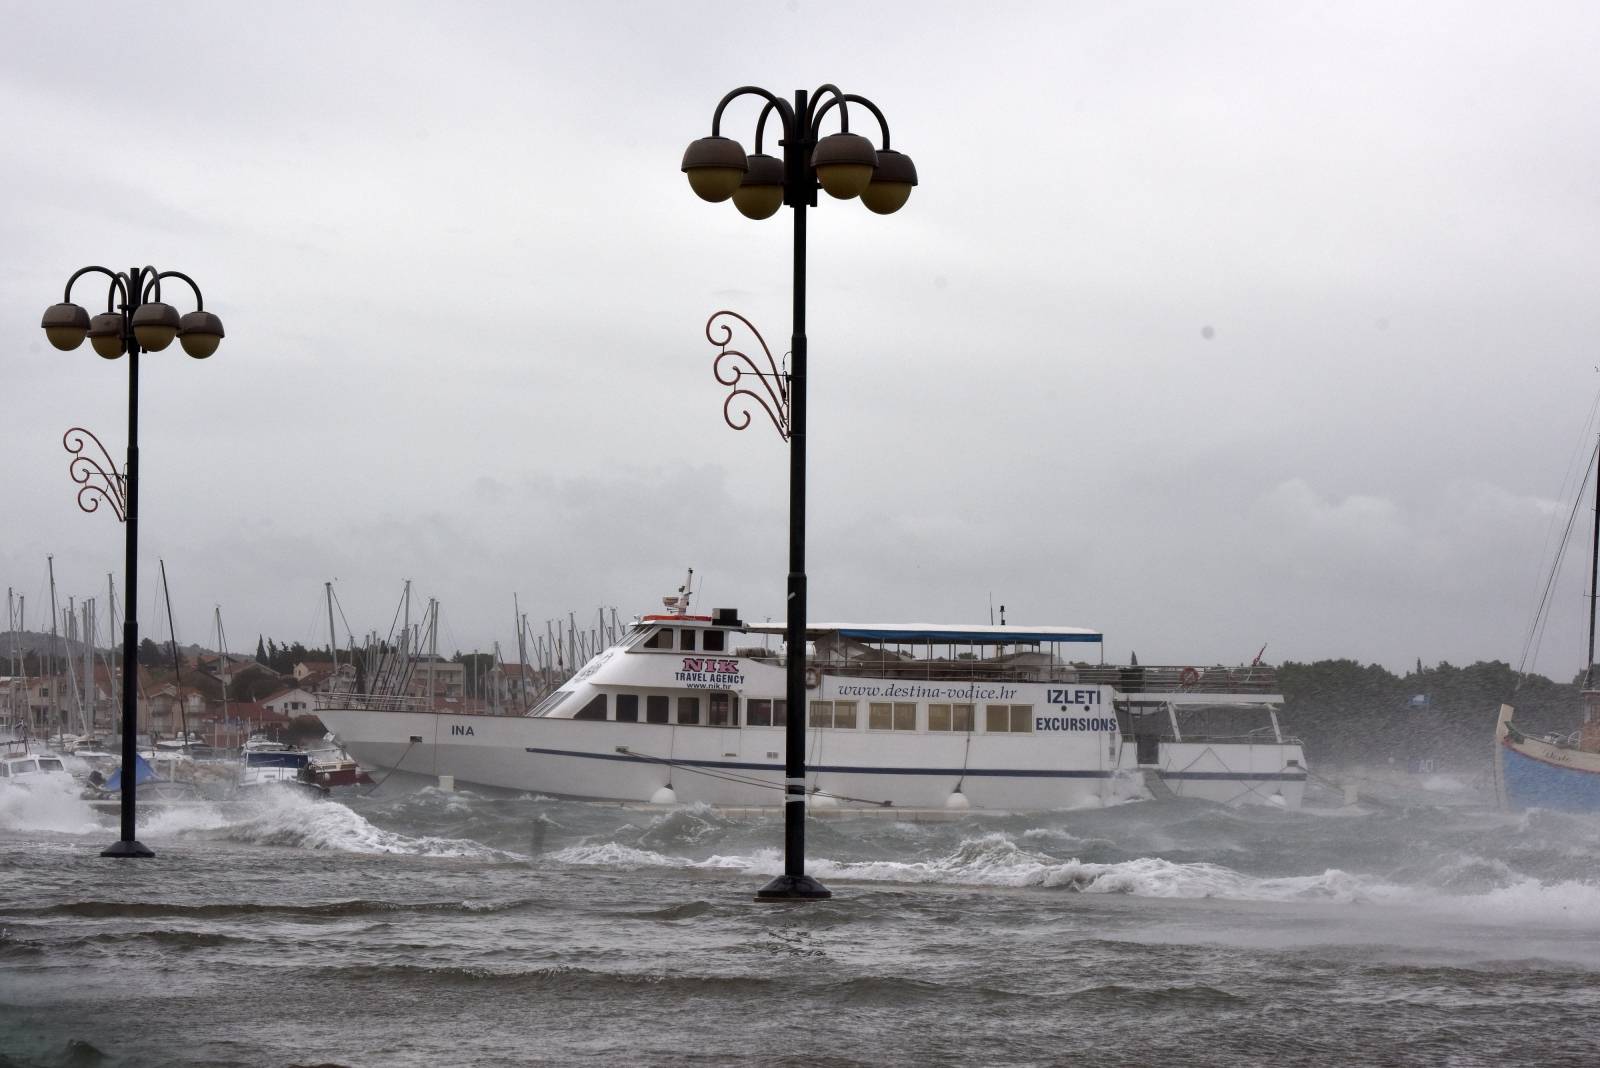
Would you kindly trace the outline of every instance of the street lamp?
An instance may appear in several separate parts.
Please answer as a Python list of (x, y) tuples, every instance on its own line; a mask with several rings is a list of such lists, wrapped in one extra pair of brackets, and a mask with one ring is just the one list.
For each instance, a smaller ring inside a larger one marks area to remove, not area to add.
[[(793, 319), (790, 370), (783, 423), (778, 430), (788, 438), (790, 457), (790, 557), (787, 583), (785, 787), (785, 872), (757, 892), (758, 901), (827, 898), (832, 893), (804, 872), (804, 821), (806, 700), (805, 695), (806, 600), (805, 541), (806, 411), (807, 349), (805, 329), (806, 257), (806, 208), (816, 206), (819, 187), (837, 200), (859, 197), (868, 210), (887, 215), (903, 206), (918, 180), (911, 158), (891, 149), (888, 124), (876, 104), (827, 83), (811, 94), (797, 90), (793, 104), (763, 89), (746, 85), (725, 95), (714, 110), (710, 135), (691, 142), (681, 164), (695, 193), (709, 202), (731, 200), (740, 212), (751, 219), (767, 219), (787, 204), (793, 211)], [(747, 156), (739, 142), (720, 135), (722, 113), (734, 99), (749, 95), (765, 101), (755, 128), (755, 153)], [(879, 148), (849, 127), (849, 105), (859, 105), (875, 117), (883, 141)], [(776, 113), (781, 124), (782, 160), (762, 152), (767, 120)], [(819, 137), (823, 118), (837, 106), (840, 131)]]
[[(53, 346), (66, 352), (77, 348), (87, 336), (97, 355), (111, 361), (126, 352), (129, 358), (128, 441), (122, 516), (125, 526), (125, 572), (123, 644), (121, 807), (121, 839), (101, 852), (102, 857), (152, 857), (154, 852), (135, 839), (135, 806), (137, 771), (136, 652), (138, 469), (137, 431), (138, 359), (141, 351), (162, 351), (176, 338), (188, 355), (199, 360), (213, 355), (225, 333), (220, 319), (203, 308), (203, 297), (194, 281), (180, 272), (135, 267), (126, 272), (114, 272), (104, 267), (94, 266), (79, 269), (67, 281), (63, 302), (46, 309), (41, 324)], [(109, 278), (106, 312), (91, 317), (85, 309), (71, 302), (72, 286), (85, 274), (101, 274)], [(186, 283), (195, 295), (196, 310), (180, 316), (176, 309), (161, 301), (161, 282), (172, 277)]]

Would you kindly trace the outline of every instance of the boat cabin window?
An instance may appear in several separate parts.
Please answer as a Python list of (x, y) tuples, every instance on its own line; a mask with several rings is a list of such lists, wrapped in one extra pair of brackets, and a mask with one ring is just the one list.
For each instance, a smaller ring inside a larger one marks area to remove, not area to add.
[(689, 651), (694, 651), (696, 647), (695, 637), (697, 631), (687, 628), (682, 628), (679, 635), (680, 639), (679, 646), (680, 650)]
[(670, 698), (662, 695), (651, 695), (646, 697), (646, 720), (651, 723), (664, 724), (670, 722)]
[(58, 759), (40, 757), (38, 763), (40, 770), (47, 771), (64, 771), (64, 764)]
[(709, 698), (708, 725), (712, 726), (739, 727), (739, 715), (738, 700), (735, 695), (727, 693), (712, 693)]
[(253, 768), (303, 768), (309, 763), (309, 754), (301, 752), (275, 751), (258, 751), (245, 753), (245, 766)]
[(975, 706), (971, 704), (941, 704), (929, 704), (929, 718), (928, 727), (929, 731), (952, 731), (969, 732), (974, 729), (974, 716)]
[(639, 699), (637, 694), (621, 693), (616, 696), (616, 704), (615, 719), (620, 722), (638, 722), (639, 716)]
[(547, 697), (531, 712), (529, 716), (540, 717), (547, 715), (572, 695), (572, 691), (556, 691)]
[(752, 699), (746, 703), (746, 725), (751, 726), (785, 726), (787, 721), (786, 708), (786, 700)]
[(985, 707), (985, 727), (988, 732), (1025, 733), (1032, 732), (1033, 726), (1032, 705), (1016, 705), (990, 704)]
[(916, 704), (909, 702), (870, 702), (868, 712), (868, 730), (886, 730), (915, 731), (917, 727)]
[(669, 649), (673, 648), (674, 630), (668, 627), (662, 627), (655, 630), (646, 640), (641, 643), (641, 648), (660, 648)]
[(810, 727), (831, 727), (845, 729), (854, 729), (856, 725), (857, 705), (856, 701), (810, 701)]
[(576, 720), (607, 720), (607, 695), (602, 693), (595, 696), (585, 707), (575, 714), (572, 718)]
[(698, 696), (684, 696), (679, 698), (678, 705), (678, 723), (684, 725), (697, 725), (700, 721), (700, 702)]
[(1177, 705), (1174, 709), (1179, 719), (1183, 740), (1225, 741), (1272, 740), (1273, 732), (1268, 706), (1261, 705), (1247, 706), (1189, 706)]
[(701, 647), (703, 651), (724, 651), (726, 647), (725, 640), (726, 636), (724, 632), (719, 630), (708, 630), (703, 633)]

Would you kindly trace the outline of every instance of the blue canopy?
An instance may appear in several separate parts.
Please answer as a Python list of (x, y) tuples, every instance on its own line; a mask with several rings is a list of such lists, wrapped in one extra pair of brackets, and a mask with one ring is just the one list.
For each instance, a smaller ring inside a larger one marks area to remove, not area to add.
[[(135, 781), (136, 786), (152, 781), (159, 781), (159, 777), (143, 757), (136, 754), (135, 759), (136, 776)], [(120, 765), (103, 784), (102, 789), (109, 791), (120, 790), (122, 770)]]

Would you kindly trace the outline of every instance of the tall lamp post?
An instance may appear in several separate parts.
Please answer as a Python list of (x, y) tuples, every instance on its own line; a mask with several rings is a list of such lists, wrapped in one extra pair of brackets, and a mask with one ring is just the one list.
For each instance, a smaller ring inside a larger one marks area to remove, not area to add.
[[(138, 472), (137, 425), (138, 403), (138, 362), (141, 351), (163, 351), (176, 337), (189, 356), (202, 360), (215, 352), (224, 334), (220, 318), (204, 309), (199, 287), (185, 274), (145, 266), (118, 273), (101, 266), (79, 268), (67, 281), (63, 302), (47, 308), (41, 324), (53, 346), (66, 352), (77, 348), (87, 336), (97, 354), (110, 361), (126, 353), (129, 359), (128, 442), (124, 481), (125, 571), (122, 683), (121, 835), (118, 841), (101, 852), (106, 857), (152, 857), (154, 852), (135, 839), (135, 809), (137, 770), (136, 651)], [(85, 309), (71, 302), (72, 286), (85, 274), (101, 274), (109, 279), (106, 311), (91, 318)], [(161, 281), (174, 277), (187, 284), (195, 296), (196, 310), (180, 316), (175, 308), (161, 301)]]
[[(911, 158), (890, 148), (889, 127), (880, 109), (867, 99), (825, 84), (814, 93), (798, 90), (791, 103), (759, 87), (745, 86), (725, 94), (713, 113), (710, 135), (691, 142), (681, 164), (696, 195), (712, 203), (732, 199), (739, 212), (754, 220), (769, 218), (785, 205), (793, 210), (793, 318), (787, 420), (790, 461), (790, 532), (786, 635), (785, 872), (757, 892), (758, 901), (828, 898), (832, 893), (804, 872), (806, 694), (805, 689), (806, 610), (805, 523), (807, 345), (805, 326), (807, 208), (817, 206), (819, 187), (836, 199), (858, 198), (872, 212), (888, 215), (903, 206), (918, 180)], [(748, 155), (737, 141), (721, 136), (720, 124), (727, 105), (745, 95), (765, 100), (755, 130), (755, 153)], [(858, 105), (873, 114), (881, 134), (881, 148), (849, 128), (850, 105)], [(762, 152), (767, 120), (778, 115), (782, 160)], [(819, 137), (823, 118), (837, 107), (840, 131)]]

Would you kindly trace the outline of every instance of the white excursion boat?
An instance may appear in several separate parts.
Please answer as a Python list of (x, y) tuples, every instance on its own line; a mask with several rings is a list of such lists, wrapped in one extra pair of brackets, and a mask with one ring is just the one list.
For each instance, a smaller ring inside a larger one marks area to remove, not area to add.
[[(1114, 667), (1070, 661), (1061, 647), (1102, 642), (1099, 632), (1067, 627), (835, 624), (809, 626), (806, 793), (813, 808), (862, 806), (911, 808), (1058, 809), (1173, 797), (1300, 806), (1306, 775), (1302, 745), (1279, 730), (1275, 676), (1271, 668)], [(507, 716), (434, 711), (401, 697), (326, 694), (317, 713), (352, 756), (373, 775), (589, 800), (753, 806), (780, 805), (784, 788), (785, 680), (781, 624), (747, 625), (730, 609), (689, 616), (685, 597), (672, 613), (639, 617), (619, 643), (603, 651), (525, 715)]]

